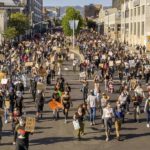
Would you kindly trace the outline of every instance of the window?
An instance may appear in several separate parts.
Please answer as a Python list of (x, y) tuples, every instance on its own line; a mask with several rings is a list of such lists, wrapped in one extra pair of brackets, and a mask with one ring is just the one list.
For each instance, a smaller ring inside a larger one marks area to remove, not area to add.
[(131, 9), (131, 18), (133, 15), (133, 9)]
[(145, 12), (145, 6), (143, 4), (142, 9), (142, 13), (144, 16)]
[(142, 22), (141, 27), (142, 28), (141, 31), (141, 35), (144, 35), (145, 30), (144, 32), (145, 28), (144, 25), (145, 27), (144, 22)]
[(140, 37), (140, 22), (137, 23), (138, 29), (137, 34), (138, 32), (138, 37)]
[(134, 35), (136, 35), (136, 23), (134, 23)]
[(138, 7), (138, 15), (140, 15), (140, 7)]
[(134, 8), (134, 16), (136, 16), (136, 8)]
[(132, 30), (133, 30), (132, 26), (132, 22), (130, 25), (130, 32), (132, 35)]

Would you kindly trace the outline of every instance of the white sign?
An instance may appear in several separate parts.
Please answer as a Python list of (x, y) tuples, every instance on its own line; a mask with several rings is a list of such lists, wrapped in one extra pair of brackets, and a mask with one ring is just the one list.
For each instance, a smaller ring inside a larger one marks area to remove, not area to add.
[(72, 29), (77, 29), (79, 21), (80, 20), (70, 20), (69, 23), (71, 29), (74, 30)]
[(81, 72), (80, 75), (81, 78), (85, 78), (86, 76), (86, 72)]
[(130, 67), (135, 67), (136, 65), (134, 60), (129, 60)]
[(1, 84), (6, 85), (8, 81), (8, 79), (2, 79), (1, 82)]

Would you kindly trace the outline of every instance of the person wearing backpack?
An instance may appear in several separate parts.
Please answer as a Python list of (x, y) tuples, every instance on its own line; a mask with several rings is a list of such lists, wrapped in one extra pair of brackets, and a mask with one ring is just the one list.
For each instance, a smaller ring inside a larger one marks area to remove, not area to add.
[(147, 117), (147, 128), (150, 128), (150, 96), (149, 96), (146, 101), (145, 103), (144, 112), (146, 113)]

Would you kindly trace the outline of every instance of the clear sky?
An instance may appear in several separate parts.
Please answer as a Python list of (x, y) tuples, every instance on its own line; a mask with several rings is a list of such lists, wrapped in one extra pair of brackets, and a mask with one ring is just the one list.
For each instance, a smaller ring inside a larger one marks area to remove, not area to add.
[(112, 0), (43, 0), (44, 4), (44, 6), (76, 6), (77, 5), (82, 6), (90, 4), (103, 4), (105, 6), (111, 6), (112, 4)]

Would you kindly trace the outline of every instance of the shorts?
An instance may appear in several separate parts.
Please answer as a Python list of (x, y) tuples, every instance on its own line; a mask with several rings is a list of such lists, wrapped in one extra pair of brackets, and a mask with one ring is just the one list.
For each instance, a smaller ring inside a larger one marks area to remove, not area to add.
[(64, 109), (69, 109), (70, 107), (70, 103), (68, 101), (67, 103), (63, 103)]

